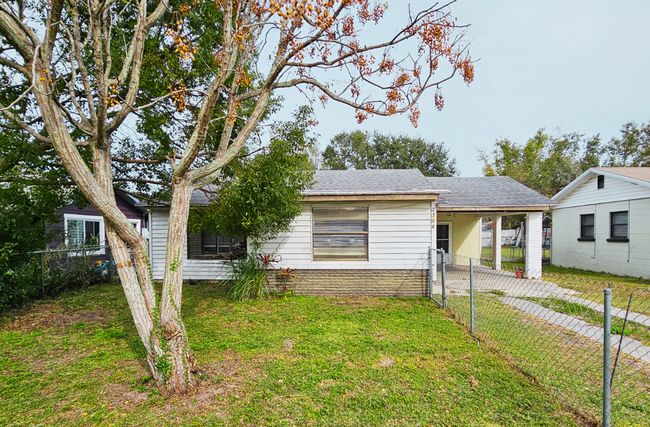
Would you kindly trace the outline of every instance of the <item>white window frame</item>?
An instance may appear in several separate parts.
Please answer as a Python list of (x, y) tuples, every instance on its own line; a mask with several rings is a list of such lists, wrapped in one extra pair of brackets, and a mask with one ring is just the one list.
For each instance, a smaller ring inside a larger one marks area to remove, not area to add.
[(137, 219), (128, 219), (130, 223), (134, 225), (139, 234), (141, 234), (141, 220)]
[[(68, 248), (69, 246), (68, 221), (73, 220), (90, 221), (99, 222), (99, 242), (100, 246), (105, 245), (106, 241), (105, 228), (104, 224), (103, 217), (99, 216), (88, 215), (68, 214), (64, 214), (64, 222), (65, 244)], [(101, 249), (86, 252), (87, 254), (92, 255), (105, 255), (105, 248), (99, 248)], [(72, 256), (79, 255), (75, 252), (68, 253)], [(77, 251), (81, 253), (81, 250)], [(85, 235), (85, 229), (84, 232)]]

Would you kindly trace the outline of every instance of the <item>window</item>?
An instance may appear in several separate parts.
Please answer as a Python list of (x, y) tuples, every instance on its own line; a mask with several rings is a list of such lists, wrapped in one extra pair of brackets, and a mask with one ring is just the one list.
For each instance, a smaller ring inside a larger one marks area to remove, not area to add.
[(235, 248), (235, 247), (242, 239), (235, 237), (230, 237), (225, 234), (216, 235), (205, 231), (202, 234), (202, 254), (228, 256)]
[(79, 217), (71, 216), (66, 218), (66, 239), (68, 247), (73, 248), (78, 248), (84, 246), (96, 246), (104, 244), (103, 223), (100, 219), (84, 219)]
[(600, 174), (597, 178), (597, 188), (600, 189), (604, 188), (604, 186), (605, 176), (601, 175)]
[(368, 208), (312, 208), (313, 256), (314, 261), (345, 260), (368, 261)]
[[(70, 248), (83, 248), (100, 246), (106, 244), (104, 223), (101, 217), (89, 215), (64, 214), (64, 228), (65, 244)], [(104, 254), (104, 249), (96, 249), (92, 251), (92, 255), (99, 255)], [(71, 252), (70, 256), (76, 256), (77, 252)]]
[(629, 241), (628, 236), (628, 214), (627, 210), (622, 212), (610, 212), (610, 239), (607, 241), (620, 241), (625, 242)]
[(246, 243), (245, 239), (237, 237), (230, 237), (225, 234), (216, 235), (212, 233), (204, 231), (202, 232), (187, 232), (187, 255), (188, 259), (201, 259), (205, 260), (224, 259), (229, 259), (231, 256), (238, 257), (246, 253)]
[(579, 241), (595, 241), (594, 226), (594, 214), (585, 214), (580, 216), (580, 236)]
[(436, 229), (436, 245), (437, 249), (444, 249), (445, 253), (450, 253), (450, 224), (437, 224)]

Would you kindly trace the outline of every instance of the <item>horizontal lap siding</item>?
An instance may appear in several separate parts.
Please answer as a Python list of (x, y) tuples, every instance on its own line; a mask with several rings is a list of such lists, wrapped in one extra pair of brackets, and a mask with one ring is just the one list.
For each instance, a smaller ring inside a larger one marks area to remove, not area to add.
[[(429, 202), (408, 202), (388, 201), (386, 202), (358, 202), (342, 204), (324, 203), (304, 203), (302, 213), (295, 219), (290, 233), (282, 233), (275, 239), (264, 244), (261, 250), (266, 253), (274, 253), (283, 259), (277, 266), (308, 270), (360, 270), (418, 270), (428, 268), (428, 249), (431, 244), (431, 215)], [(369, 261), (312, 261), (311, 207), (369, 207), (368, 239)]]
[(597, 177), (594, 177), (580, 186), (560, 201), (560, 208), (564, 208), (582, 206), (598, 203), (605, 203), (646, 198), (650, 198), (650, 188), (634, 184), (618, 179), (607, 176), (605, 178), (604, 188), (600, 189), (597, 188)]
[[(169, 212), (163, 209), (152, 210), (151, 218), (152, 219), (150, 239), (151, 237), (151, 260), (154, 280), (162, 280), (164, 275), (164, 271)], [(183, 276), (184, 280), (221, 280), (229, 278), (230, 269), (226, 262), (218, 260), (207, 260), (187, 259), (187, 245), (185, 245), (183, 260)]]
[[(553, 211), (553, 226), (552, 259), (553, 264), (559, 266), (606, 272), (614, 274), (650, 278), (650, 228), (648, 212), (650, 212), (650, 199), (643, 199), (567, 208), (561, 207)], [(627, 211), (629, 205), (629, 244), (624, 242), (606, 242), (610, 235), (610, 212)], [(595, 220), (595, 242), (580, 242), (576, 240), (580, 237), (580, 218), (581, 214), (594, 214)]]

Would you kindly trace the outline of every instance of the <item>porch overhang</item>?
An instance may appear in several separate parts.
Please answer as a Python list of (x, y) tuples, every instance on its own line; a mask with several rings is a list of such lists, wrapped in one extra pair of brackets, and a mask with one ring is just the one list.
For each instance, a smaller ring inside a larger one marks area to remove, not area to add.
[(492, 207), (487, 207), (483, 206), (479, 207), (457, 206), (437, 205), (435, 209), (439, 212), (445, 212), (472, 213), (478, 216), (484, 216), (501, 215), (499, 216), (515, 215), (530, 212), (550, 211), (551, 207), (550, 205), (536, 206), (518, 206), (506, 207), (502, 206)]

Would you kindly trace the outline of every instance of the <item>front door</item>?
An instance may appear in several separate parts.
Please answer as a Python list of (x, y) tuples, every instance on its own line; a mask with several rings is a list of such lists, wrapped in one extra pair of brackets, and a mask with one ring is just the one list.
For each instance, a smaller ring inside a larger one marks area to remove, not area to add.
[[(448, 223), (438, 222), (436, 230), (436, 245), (437, 249), (444, 249), (445, 253), (445, 257), (446, 263), (452, 263), (452, 224)], [(438, 252), (437, 258), (437, 262), (441, 264), (441, 256)]]

